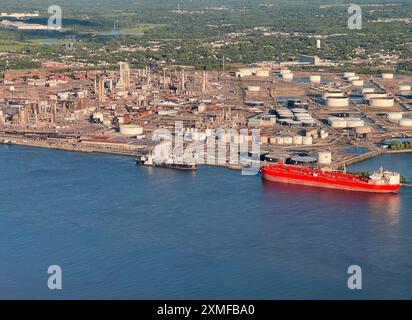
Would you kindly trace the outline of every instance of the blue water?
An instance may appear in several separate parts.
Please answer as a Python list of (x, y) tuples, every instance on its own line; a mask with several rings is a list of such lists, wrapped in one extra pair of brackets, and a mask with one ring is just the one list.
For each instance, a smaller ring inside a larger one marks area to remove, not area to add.
[[(265, 183), (257, 177), (241, 176), (239, 172), (216, 167), (203, 167), (196, 173), (179, 172), (163, 169), (136, 167), (130, 157), (78, 153), (12, 146), (0, 146), (0, 298), (101, 299), (239, 299), (307, 299), (324, 298), (329, 299), (412, 298), (412, 188), (406, 188), (398, 195), (374, 195)], [(400, 171), (412, 181), (411, 154), (383, 155), (354, 166), (354, 170), (378, 168), (381, 164)], [(363, 273), (363, 290), (353, 292), (347, 288), (347, 267), (354, 264), (361, 265)], [(47, 287), (47, 267), (56, 264), (63, 269), (63, 291), (50, 291)]]

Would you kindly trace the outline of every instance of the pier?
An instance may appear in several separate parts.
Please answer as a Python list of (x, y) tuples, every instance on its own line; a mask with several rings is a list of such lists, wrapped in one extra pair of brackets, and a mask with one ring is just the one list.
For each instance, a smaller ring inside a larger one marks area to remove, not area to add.
[(328, 167), (327, 168), (327, 169), (334, 170), (360, 162), (364, 161), (377, 156), (384, 153), (384, 151), (380, 149), (376, 149), (369, 152), (349, 158), (339, 162), (333, 164)]

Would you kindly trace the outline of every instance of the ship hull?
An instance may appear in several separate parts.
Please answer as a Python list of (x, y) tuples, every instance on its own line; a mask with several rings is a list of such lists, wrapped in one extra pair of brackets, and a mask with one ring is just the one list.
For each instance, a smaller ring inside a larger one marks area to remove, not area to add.
[(273, 182), (284, 183), (307, 186), (314, 187), (333, 189), (351, 191), (365, 192), (380, 193), (397, 193), (401, 187), (398, 185), (374, 185), (365, 183), (361, 183), (342, 181), (330, 181), (321, 177), (307, 177), (309, 176), (301, 177), (298, 175), (292, 176), (288, 176), (279, 174), (275, 174), (271, 172), (267, 172), (266, 173), (264, 169), (262, 173), (262, 178), (267, 181)]

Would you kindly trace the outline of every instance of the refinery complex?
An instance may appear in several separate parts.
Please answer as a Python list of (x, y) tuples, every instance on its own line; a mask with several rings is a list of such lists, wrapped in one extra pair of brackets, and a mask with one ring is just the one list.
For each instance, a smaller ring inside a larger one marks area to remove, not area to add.
[[(131, 69), (128, 63), (120, 62), (117, 71), (96, 70), (78, 71), (65, 71), (61, 64), (48, 61), (42, 69), (6, 72), (0, 83), (0, 139), (3, 143), (16, 144), (90, 152), (102, 152), (136, 156), (151, 153), (159, 142), (155, 134), (159, 129), (167, 129), (175, 133), (176, 122), (182, 125), (185, 146), (192, 146), (203, 142), (220, 132), (218, 139), (225, 144), (259, 144), (260, 161), (273, 162), (278, 161), (329, 168), (338, 168), (391, 150), (390, 145), (393, 139), (407, 139), (412, 136), (412, 81), (408, 77), (389, 73), (382, 73), (374, 76), (352, 72), (336, 73), (324, 72), (321, 66), (315, 71), (304, 71), (307, 63), (316, 64), (316, 57), (303, 57), (299, 71), (294, 71), (295, 64), (266, 62), (236, 68), (208, 71), (197, 70), (189, 66), (172, 66), (160, 69), (153, 68)], [(217, 164), (233, 168), (241, 167), (240, 161), (228, 156), (226, 160)], [(252, 135), (252, 130), (259, 130), (258, 142)], [(239, 134), (246, 129), (249, 134)]]

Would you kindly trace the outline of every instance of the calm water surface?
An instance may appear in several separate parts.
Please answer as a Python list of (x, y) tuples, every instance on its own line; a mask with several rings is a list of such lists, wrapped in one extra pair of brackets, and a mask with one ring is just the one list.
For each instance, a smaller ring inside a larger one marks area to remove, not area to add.
[[(265, 183), (258, 177), (242, 177), (238, 171), (204, 167), (195, 173), (136, 167), (131, 157), (89, 154), (12, 146), (0, 146), (0, 298), (159, 299), (236, 299), (240, 298), (263, 299), (349, 299), (412, 298), (412, 188), (404, 188), (399, 195), (379, 195), (347, 192)], [(383, 155), (354, 166), (353, 170), (376, 169), (382, 164), (391, 169), (398, 170), (412, 181), (411, 154)], [(354, 292), (347, 289), (347, 267), (354, 263), (363, 268), (363, 290)], [(56, 264), (63, 268), (63, 291), (49, 291), (47, 287), (47, 267)]]

